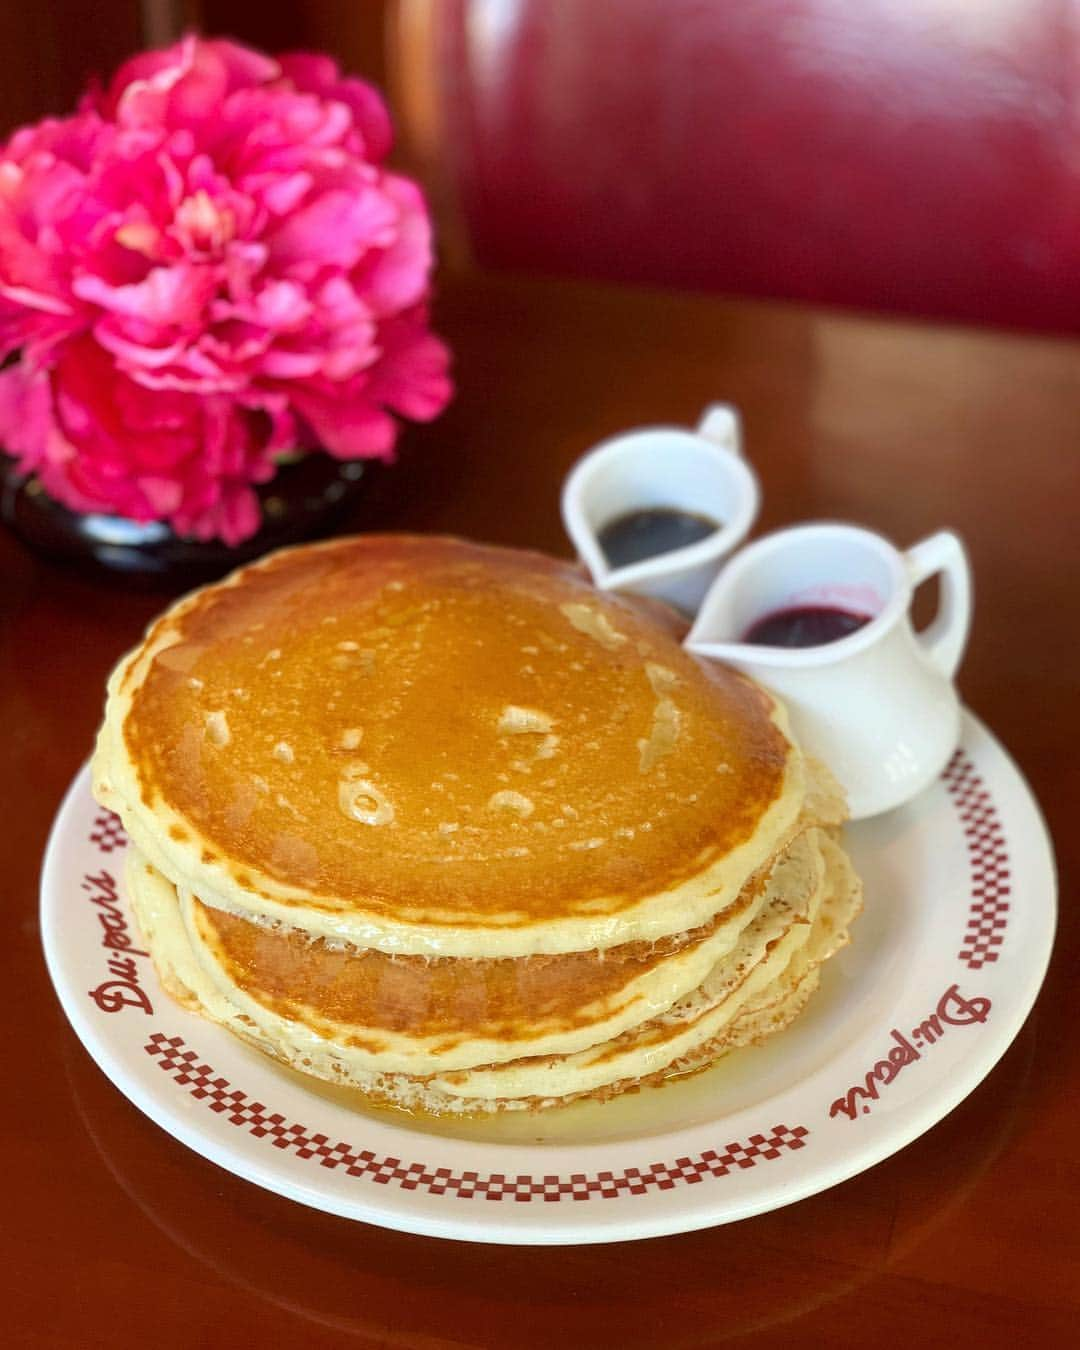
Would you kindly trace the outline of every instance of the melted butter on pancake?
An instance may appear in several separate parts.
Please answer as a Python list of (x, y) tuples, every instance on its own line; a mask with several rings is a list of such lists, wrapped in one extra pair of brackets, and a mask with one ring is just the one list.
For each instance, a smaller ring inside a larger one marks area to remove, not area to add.
[(577, 631), (591, 637), (607, 650), (617, 650), (620, 644), (627, 641), (626, 634), (616, 629), (608, 615), (595, 605), (579, 603), (565, 603), (559, 608)]
[(652, 723), (649, 738), (638, 740), (639, 758), (639, 772), (648, 774), (662, 758), (673, 753), (677, 745), (682, 718), (681, 711), (671, 695), (678, 683), (678, 677), (669, 669), (654, 662), (647, 662), (645, 668), (646, 675), (657, 699), (653, 709)]
[[(389, 919), (526, 925), (581, 914), (616, 914), (697, 874), (751, 838), (763, 814), (781, 793), (792, 748), (774, 720), (767, 696), (732, 671), (697, 663), (672, 640), (668, 627), (628, 602), (597, 593), (569, 567), (548, 559), (440, 539), (372, 537), (283, 554), (199, 594), (157, 634), (168, 638), (133, 689), (121, 735), (144, 803), (161, 802), (237, 872), (312, 891)], [(226, 744), (203, 731), (219, 712), (229, 733)], [(303, 854), (302, 877), (289, 861)]]

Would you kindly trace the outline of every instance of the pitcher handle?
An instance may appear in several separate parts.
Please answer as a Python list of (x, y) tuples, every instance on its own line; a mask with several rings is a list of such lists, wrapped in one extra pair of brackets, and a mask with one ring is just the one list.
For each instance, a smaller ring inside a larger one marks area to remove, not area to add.
[(733, 405), (722, 403), (709, 404), (696, 425), (696, 434), (737, 457), (742, 458), (742, 445), (741, 424), (738, 412)]
[(938, 614), (928, 628), (916, 636), (931, 662), (949, 679), (953, 678), (963, 656), (970, 629), (972, 610), (972, 586), (971, 571), (966, 551), (960, 537), (950, 531), (941, 531), (914, 545), (905, 555), (910, 579), (913, 588), (936, 574), (941, 574), (941, 588)]

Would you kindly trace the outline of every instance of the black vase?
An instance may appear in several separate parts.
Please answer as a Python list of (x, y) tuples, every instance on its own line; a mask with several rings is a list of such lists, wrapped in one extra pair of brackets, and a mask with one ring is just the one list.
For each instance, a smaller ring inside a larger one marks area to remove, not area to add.
[(327, 534), (340, 525), (367, 486), (374, 470), (359, 461), (340, 462), (319, 451), (282, 465), (272, 481), (257, 488), (264, 522), (256, 534), (233, 547), (219, 540), (202, 541), (178, 536), (165, 522), (137, 522), (113, 515), (74, 512), (49, 496), (35, 478), (19, 474), (12, 459), (0, 453), (0, 517), (28, 548), (55, 561), (88, 566), (100, 573), (165, 584), (195, 584), (220, 575), (271, 550)]

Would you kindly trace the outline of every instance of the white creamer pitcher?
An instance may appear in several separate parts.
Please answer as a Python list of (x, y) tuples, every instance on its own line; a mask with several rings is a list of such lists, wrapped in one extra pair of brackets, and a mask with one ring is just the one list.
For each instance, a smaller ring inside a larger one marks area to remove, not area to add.
[[(756, 477), (741, 455), (739, 416), (729, 404), (715, 404), (707, 408), (695, 430), (673, 427), (646, 428), (615, 436), (595, 447), (578, 461), (565, 480), (561, 502), (564, 527), (597, 588), (660, 598), (688, 613), (694, 613), (725, 558), (744, 541), (759, 510), (760, 492)], [(598, 540), (606, 524), (635, 511), (665, 509), (706, 516), (717, 522), (717, 528), (699, 541), (619, 567), (612, 567)]]
[[(748, 545), (724, 567), (705, 599), (685, 645), (696, 654), (732, 664), (776, 692), (788, 707), (796, 737), (805, 750), (826, 762), (846, 789), (853, 818), (871, 817), (915, 797), (940, 773), (959, 740), (960, 706), (953, 680), (967, 641), (972, 605), (970, 569), (961, 540), (952, 532), (939, 532), (903, 553), (878, 534), (845, 524), (813, 524), (779, 532)], [(829, 607), (872, 616), (862, 627), (839, 639), (813, 647), (773, 647), (746, 643), (742, 637), (764, 616), (806, 607)], [(910, 620), (910, 604), (915, 587), (937, 573), (941, 579), (939, 612), (929, 628), (917, 635)]]

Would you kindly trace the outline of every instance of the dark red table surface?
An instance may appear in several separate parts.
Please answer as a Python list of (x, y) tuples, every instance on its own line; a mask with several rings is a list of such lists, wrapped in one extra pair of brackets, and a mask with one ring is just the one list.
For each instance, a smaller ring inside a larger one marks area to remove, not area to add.
[(976, 621), (961, 681), (966, 698), (1012, 751), (1040, 797), (1058, 848), (1064, 913), (1045, 992), (1010, 1052), (968, 1100), (924, 1137), (866, 1174), (788, 1209), (719, 1229), (610, 1248), (514, 1249), (447, 1243), (367, 1227), (308, 1210), (237, 1179), (191, 1153), (130, 1106), (88, 1059), (60, 1012), (42, 962), (37, 914), (38, 877), (47, 831), (65, 787), (90, 749), (108, 670), (166, 598), (51, 567), (0, 537), (0, 691), (6, 939), (0, 946), (5, 1017), (0, 1135), (4, 1196), (0, 1236), (0, 1342), (39, 1347), (459, 1346), (530, 1347), (769, 1345), (1072, 1345), (1080, 1295), (1080, 1068), (1075, 900), (1080, 816), (1080, 344), (589, 285), (470, 277), (445, 285), (438, 320), (457, 352), (460, 396), (439, 423), (410, 433), (399, 469), (383, 476), (356, 516), (355, 526), (443, 531), (568, 553), (558, 518), (558, 484), (573, 459), (602, 436), (643, 423), (692, 422), (706, 401), (729, 398), (743, 409), (748, 451), (765, 485), (763, 529), (814, 516), (857, 519), (905, 543), (950, 524), (969, 542), (977, 581)]

